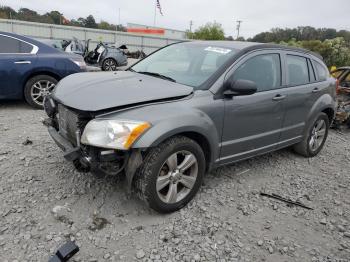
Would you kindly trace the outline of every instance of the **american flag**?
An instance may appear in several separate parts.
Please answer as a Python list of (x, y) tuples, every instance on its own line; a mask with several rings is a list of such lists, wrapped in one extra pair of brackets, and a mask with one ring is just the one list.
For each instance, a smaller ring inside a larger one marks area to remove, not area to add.
[(160, 14), (163, 16), (162, 7), (161, 9), (160, 1), (158, 0), (156, 0), (156, 4), (158, 9), (159, 9)]

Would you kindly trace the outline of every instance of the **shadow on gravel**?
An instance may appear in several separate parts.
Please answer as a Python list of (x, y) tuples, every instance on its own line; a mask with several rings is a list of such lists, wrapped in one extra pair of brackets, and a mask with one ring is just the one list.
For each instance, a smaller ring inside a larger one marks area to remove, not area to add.
[(29, 106), (26, 102), (17, 100), (2, 100), (4, 101), (0, 101), (0, 111), (4, 106), (7, 110), (16, 109), (25, 109), (36, 110)]

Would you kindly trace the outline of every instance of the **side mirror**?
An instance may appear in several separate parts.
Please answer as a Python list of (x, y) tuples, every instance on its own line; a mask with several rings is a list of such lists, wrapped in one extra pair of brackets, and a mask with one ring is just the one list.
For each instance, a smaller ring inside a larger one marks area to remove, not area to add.
[(240, 96), (251, 95), (257, 92), (257, 86), (255, 82), (248, 80), (239, 79), (235, 81), (228, 81), (225, 86), (225, 90), (223, 95), (232, 97), (233, 96)]

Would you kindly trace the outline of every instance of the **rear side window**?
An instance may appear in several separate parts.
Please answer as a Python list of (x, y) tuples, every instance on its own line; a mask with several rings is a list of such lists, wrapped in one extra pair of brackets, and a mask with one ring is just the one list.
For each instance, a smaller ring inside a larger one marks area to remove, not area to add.
[(256, 83), (258, 92), (271, 90), (280, 88), (281, 84), (281, 65), (280, 58), (279, 54), (265, 54), (259, 55), (249, 59), (236, 70), (233, 76), (233, 81), (239, 80), (248, 80), (252, 81)]
[(33, 47), (33, 46), (23, 42), (16, 39), (10, 38), (11, 37), (0, 36), (0, 53), (29, 53), (32, 51)]
[(328, 76), (329, 76), (329, 72), (328, 71), (325, 67), (326, 66), (324, 66), (319, 63), (315, 61), (314, 60), (314, 64), (316, 69), (316, 73), (319, 81), (323, 81), (327, 80)]
[(306, 84), (310, 82), (308, 65), (307, 63), (307, 59), (301, 56), (287, 55), (287, 68), (289, 76), (289, 85), (293, 86), (302, 85)]
[(310, 79), (311, 82), (315, 82), (316, 80), (316, 78), (314, 70), (310, 60), (309, 58), (307, 61), (308, 62), (308, 66)]

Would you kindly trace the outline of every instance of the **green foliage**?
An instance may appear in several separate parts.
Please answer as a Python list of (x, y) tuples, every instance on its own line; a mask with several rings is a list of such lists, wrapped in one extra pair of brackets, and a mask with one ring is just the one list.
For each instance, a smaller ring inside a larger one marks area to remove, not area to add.
[(61, 24), (63, 19), (63, 15), (60, 12), (56, 11), (52, 11), (48, 13), (45, 14), (51, 18), (54, 24)]
[(350, 32), (345, 30), (338, 31), (334, 29), (330, 28), (318, 28), (318, 29), (308, 26), (304, 26), (306, 27), (288, 28), (284, 29), (280, 28), (274, 28), (269, 32), (263, 32), (253, 37), (250, 41), (257, 42), (267, 43), (272, 42), (279, 42), (283, 41), (287, 42), (293, 38), (297, 41), (312, 40), (319, 40), (324, 41), (327, 39), (333, 39), (337, 37), (344, 37), (345, 40), (349, 42), (350, 40)]
[(295, 38), (287, 42), (282, 41), (280, 44), (297, 47), (303, 48), (320, 54), (323, 58), (328, 67), (336, 66), (337, 67), (350, 65), (350, 47), (343, 37), (339, 37), (332, 39), (328, 39), (324, 41), (316, 40), (312, 40), (296, 41)]
[(90, 28), (97, 28), (97, 25), (95, 20), (93, 16), (91, 15), (90, 15), (85, 19), (85, 23), (84, 26)]
[(210, 40), (225, 40), (225, 36), (224, 31), (221, 24), (215, 22), (213, 23), (208, 23), (205, 25), (201, 27), (193, 33), (187, 31), (187, 37), (191, 39)]
[(18, 12), (11, 8), (6, 6), (0, 6), (0, 18), (7, 19), (14, 19), (26, 21), (45, 23), (56, 24), (64, 24), (72, 26), (84, 27), (93, 28), (98, 28), (107, 30), (111, 30), (126, 31), (126, 28), (121, 25), (116, 25), (110, 24), (105, 21), (101, 21), (100, 23), (96, 23), (95, 18), (91, 15), (85, 18), (81, 17), (77, 19), (73, 19), (70, 21), (65, 20), (63, 15), (58, 11), (50, 11), (43, 15), (38, 14), (37, 12), (27, 8), (22, 8), (18, 10)]

